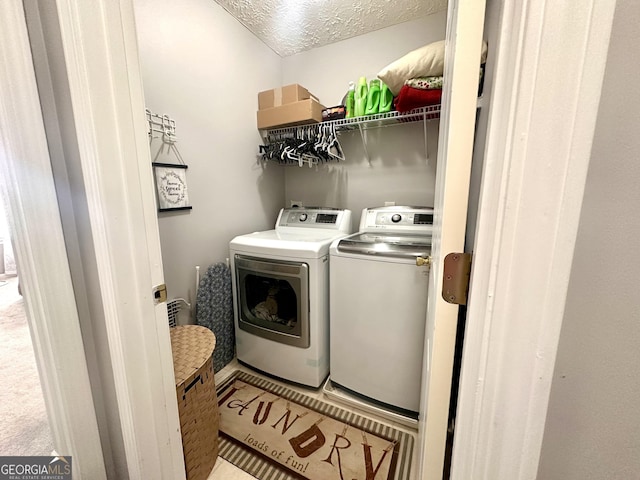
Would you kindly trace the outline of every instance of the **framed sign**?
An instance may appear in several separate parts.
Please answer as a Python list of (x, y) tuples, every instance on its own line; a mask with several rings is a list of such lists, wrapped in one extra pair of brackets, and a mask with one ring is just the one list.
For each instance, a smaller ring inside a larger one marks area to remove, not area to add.
[(154, 171), (158, 200), (158, 209), (160, 212), (178, 210), (188, 210), (192, 208), (189, 203), (186, 179), (186, 173), (187, 165), (157, 163), (153, 163)]

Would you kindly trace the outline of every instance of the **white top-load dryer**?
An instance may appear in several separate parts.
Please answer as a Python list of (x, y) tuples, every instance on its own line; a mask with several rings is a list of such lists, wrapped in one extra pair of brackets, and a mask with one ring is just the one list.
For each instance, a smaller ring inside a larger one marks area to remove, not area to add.
[(359, 232), (334, 242), (330, 249), (330, 349), (331, 353), (330, 378), (333, 385), (373, 400), (404, 415), (418, 416), (426, 318), (429, 267), (416, 265), (419, 257), (425, 258), (430, 255), (433, 226), (433, 209), (425, 207), (407, 207), (393, 206), (365, 209), (362, 214)]
[(281, 209), (274, 229), (235, 237), (230, 244), (230, 251), (234, 305), (234, 314), (237, 358), (242, 363), (277, 377), (317, 388), (327, 376), (329, 369), (329, 246), (335, 240), (351, 233), (351, 211), (342, 209), (311, 207), (296, 207)]

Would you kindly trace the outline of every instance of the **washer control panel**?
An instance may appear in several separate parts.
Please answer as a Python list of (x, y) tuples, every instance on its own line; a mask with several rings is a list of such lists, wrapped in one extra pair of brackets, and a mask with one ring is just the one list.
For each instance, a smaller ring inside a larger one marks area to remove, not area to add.
[(402, 232), (401, 231), (429, 234), (433, 231), (433, 226), (434, 212), (432, 207), (424, 207), (394, 206), (392, 207), (381, 207), (364, 209), (362, 215), (359, 229), (361, 232), (385, 230)]

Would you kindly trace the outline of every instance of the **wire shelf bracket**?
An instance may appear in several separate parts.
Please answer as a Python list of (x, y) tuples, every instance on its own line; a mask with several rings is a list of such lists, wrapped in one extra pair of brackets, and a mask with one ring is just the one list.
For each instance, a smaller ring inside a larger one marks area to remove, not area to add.
[(365, 155), (365, 158), (369, 166), (370, 167), (371, 167), (371, 163), (370, 158), (368, 151), (367, 144), (367, 140), (366, 129), (362, 128), (362, 124), (358, 124), (358, 128), (360, 132), (363, 146), (363, 150)]

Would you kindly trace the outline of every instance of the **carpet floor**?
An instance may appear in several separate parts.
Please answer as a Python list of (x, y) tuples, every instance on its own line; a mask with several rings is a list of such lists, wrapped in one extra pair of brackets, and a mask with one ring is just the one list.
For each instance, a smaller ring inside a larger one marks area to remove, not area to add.
[(52, 438), (35, 361), (33, 349), (22, 298), (17, 293), (17, 279), (9, 279), (7, 284), (0, 286), (0, 365), (0, 402), (0, 456), (16, 455), (25, 456), (50, 455), (53, 449)]

